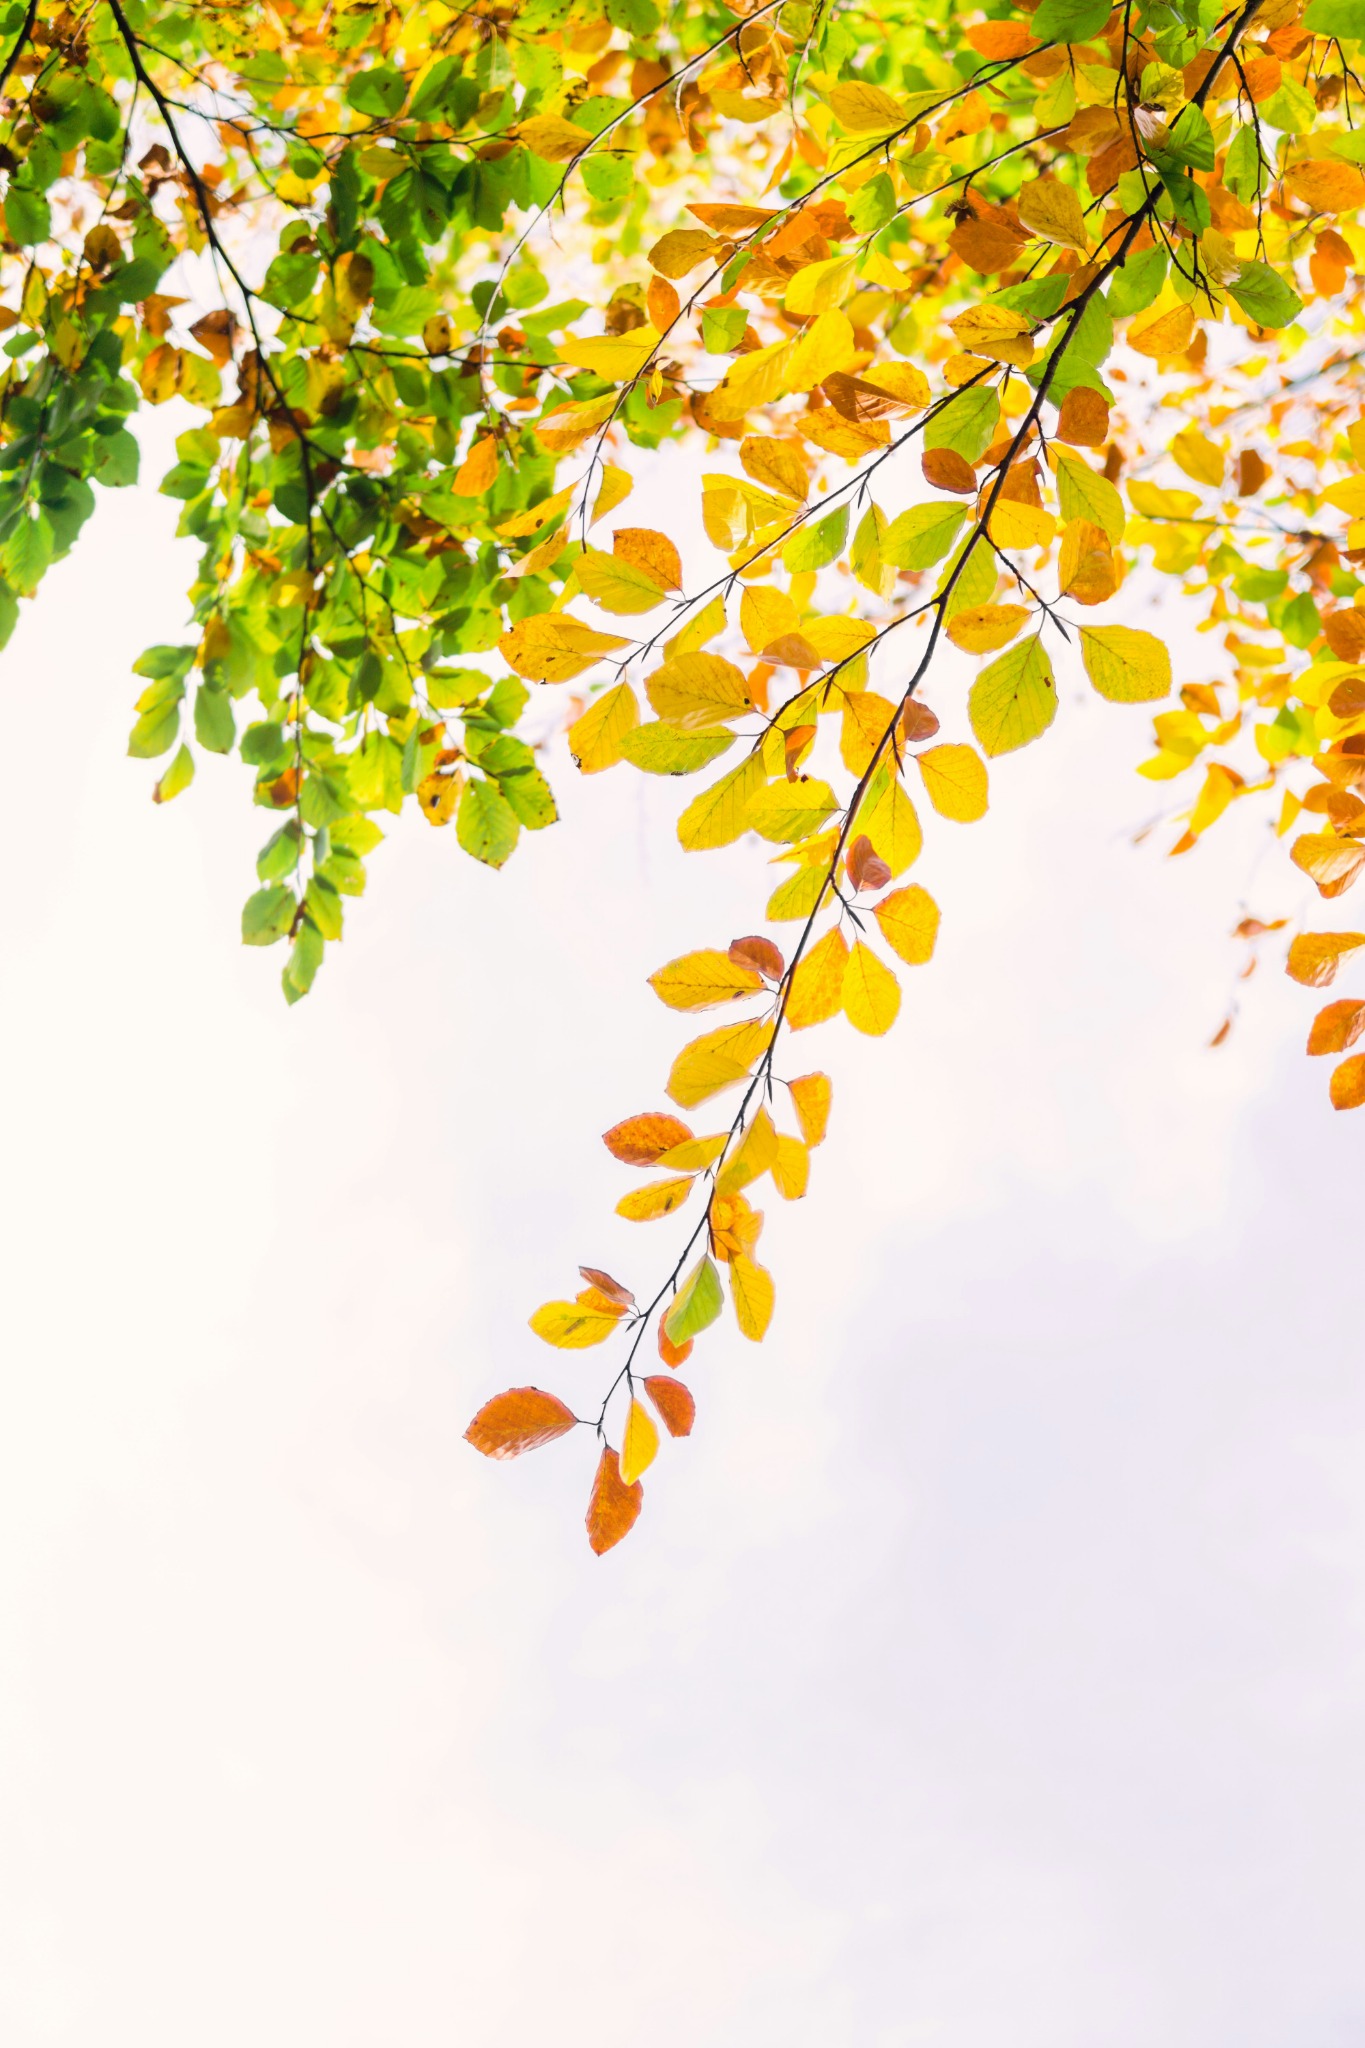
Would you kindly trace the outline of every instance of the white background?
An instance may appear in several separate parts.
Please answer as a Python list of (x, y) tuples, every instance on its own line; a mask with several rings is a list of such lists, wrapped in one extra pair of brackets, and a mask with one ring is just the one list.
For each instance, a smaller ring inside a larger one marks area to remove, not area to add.
[[(1365, 1406), (1360, 1338), (1363, 1121), (1332, 1114), (1324, 1066), (1301, 1055), (1312, 1002), (1266, 959), (1229, 1046), (1207, 1051), (1242, 957), (1229, 926), (1300, 901), (1251, 818), (1176, 862), (1127, 838), (1169, 795), (1134, 778), (1147, 718), (1090, 700), (1071, 674), (1048, 742), (996, 766), (988, 820), (935, 833), (917, 873), (945, 908), (941, 950), (883, 1043), (825, 1026), (790, 1064), (835, 1074), (836, 1114), (804, 1205), (765, 1205), (780, 1306), (764, 1347), (717, 1330), (696, 1353), (697, 1435), (661, 1453), (634, 1536), (599, 1562), (581, 1532), (592, 1450), (577, 1436), (506, 1468), (461, 1443), (472, 1410), (500, 1387), (537, 1379), (589, 1400), (604, 1354), (551, 1355), (525, 1322), (588, 1259), (646, 1290), (672, 1261), (675, 1223), (631, 1228), (610, 1213), (629, 1181), (596, 1136), (621, 1115), (656, 1105), (681, 1030), (642, 983), (672, 953), (752, 929), (772, 878), (755, 845), (685, 859), (672, 838), (680, 788), (617, 771), (588, 783), (551, 762), (566, 819), (493, 876), (415, 818), (394, 833), (310, 1000), (285, 1010), (274, 955), (240, 948), (236, 921), (264, 831), (239, 766), (215, 762), (164, 812), (147, 801), (155, 770), (123, 759), (139, 648), (181, 634), (191, 557), (167, 545), (176, 508), (142, 491), (111, 500), (3, 657), (8, 775), (0, 818), (5, 1104), (0, 1226), (0, 2033), (9, 2048), (627, 2048), (1356, 2048), (1365, 2030)], [(1208, 647), (1170, 619), (1179, 681), (1208, 675)]]

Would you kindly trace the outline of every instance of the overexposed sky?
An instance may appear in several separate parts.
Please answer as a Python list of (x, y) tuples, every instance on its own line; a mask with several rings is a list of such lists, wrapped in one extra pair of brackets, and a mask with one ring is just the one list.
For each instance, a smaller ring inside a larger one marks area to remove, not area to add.
[[(1359, 1333), (1362, 1120), (1334, 1115), (1302, 1043), (1313, 1003), (1266, 962), (1228, 1047), (1206, 1051), (1241, 964), (1227, 927), (1300, 901), (1251, 819), (1176, 863), (1126, 838), (1164, 799), (1133, 776), (1147, 718), (1090, 700), (1072, 676), (1048, 741), (995, 767), (989, 819), (935, 834), (916, 873), (945, 909), (940, 951), (880, 1044), (837, 1024), (806, 1035), (800, 1061), (834, 1073), (836, 1116), (803, 1205), (766, 1204), (778, 1318), (764, 1347), (714, 1332), (695, 1355), (696, 1436), (661, 1453), (635, 1535), (602, 1561), (581, 1535), (592, 1453), (576, 1436), (507, 1468), (477, 1459), (460, 1434), (490, 1392), (532, 1379), (587, 1399), (603, 1361), (548, 1353), (525, 1321), (586, 1259), (646, 1288), (672, 1261), (673, 1225), (627, 1226), (610, 1213), (629, 1180), (596, 1139), (620, 1115), (656, 1105), (680, 1029), (642, 980), (671, 954), (755, 928), (768, 882), (752, 846), (684, 858), (672, 822), (688, 786), (554, 770), (566, 821), (491, 875), (414, 817), (395, 833), (309, 1001), (285, 1011), (274, 957), (236, 944), (262, 822), (238, 766), (215, 762), (165, 811), (124, 751), (139, 648), (181, 634), (190, 560), (167, 545), (176, 508), (143, 491), (111, 500), (0, 662), (11, 772), (0, 822), (7, 1090), (0, 1223), (0, 1632), (0, 2036), (9, 2048), (698, 2048), (1356, 2048), (1365, 2023), (1365, 1407)], [(1207, 674), (1207, 651), (1169, 614), (1181, 680)], [(667, 522), (673, 478), (654, 476), (630, 516)]]

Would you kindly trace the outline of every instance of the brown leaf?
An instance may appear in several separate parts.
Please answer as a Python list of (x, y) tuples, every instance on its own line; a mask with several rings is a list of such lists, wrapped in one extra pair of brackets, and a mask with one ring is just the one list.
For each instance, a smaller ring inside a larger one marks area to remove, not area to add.
[(903, 742), (908, 745), (915, 745), (934, 736), (940, 730), (940, 722), (932, 709), (912, 696), (906, 703), (900, 716), (900, 732)]
[[(1341, 661), (1356, 662), (1365, 654), (1365, 610), (1350, 606), (1323, 614), (1323, 630), (1332, 653)], [(1352, 692), (1353, 709), (1337, 711), (1334, 699), (1330, 705), (1336, 716), (1344, 718), (1355, 717), (1365, 706), (1365, 683), (1359, 678), (1351, 678), (1338, 686), (1336, 694)]]
[(737, 964), (751, 968), (773, 982), (781, 980), (785, 965), (782, 953), (772, 941), (762, 936), (751, 936), (733, 940), (728, 949), (728, 957)]
[(1233, 1019), (1229, 1016), (1224, 1019), (1209, 1042), (1210, 1049), (1216, 1049), (1226, 1042), (1231, 1032), (1233, 1025)]
[(604, 1446), (595, 1477), (585, 1520), (590, 1545), (596, 1555), (605, 1553), (628, 1534), (638, 1518), (643, 1503), (643, 1488), (640, 1480), (628, 1487), (621, 1481), (618, 1454), (609, 1446)]
[(670, 1435), (676, 1438), (690, 1435), (695, 1417), (695, 1401), (688, 1388), (680, 1381), (660, 1376), (652, 1376), (644, 1378), (644, 1386)]
[(1100, 393), (1089, 386), (1076, 385), (1067, 393), (1060, 408), (1055, 437), (1069, 445), (1101, 447), (1108, 436), (1109, 406)]
[(581, 1266), (577, 1270), (590, 1287), (610, 1301), (628, 1308), (634, 1306), (635, 1298), (632, 1292), (602, 1270)]
[(1007, 269), (1015, 260), (1028, 237), (1003, 223), (973, 218), (960, 221), (950, 237), (949, 246), (969, 268), (982, 275), (989, 275)]
[(224, 367), (232, 358), (235, 323), (232, 313), (225, 308), (209, 312), (191, 326), (189, 332), (211, 357), (218, 367)]
[(971, 466), (957, 450), (941, 448), (924, 451), (921, 460), (921, 468), (926, 481), (934, 488), (964, 495), (973, 493), (976, 488), (975, 474)]
[(1248, 447), (1239, 452), (1236, 465), (1236, 486), (1238, 497), (1254, 496), (1263, 486), (1270, 474), (1269, 467), (1257, 451)]
[(664, 1111), (642, 1114), (623, 1120), (603, 1135), (603, 1141), (618, 1160), (631, 1165), (651, 1165), (674, 1146), (692, 1138), (693, 1132), (681, 1120)]
[(575, 1426), (577, 1419), (569, 1408), (556, 1397), (532, 1386), (508, 1390), (484, 1404), (465, 1432), (465, 1440), (486, 1456), (499, 1459), (514, 1457), (557, 1439)]
[(871, 840), (865, 833), (854, 840), (847, 857), (847, 868), (849, 879), (855, 892), (866, 890), (870, 892), (883, 888), (891, 879), (891, 868), (876, 853)]

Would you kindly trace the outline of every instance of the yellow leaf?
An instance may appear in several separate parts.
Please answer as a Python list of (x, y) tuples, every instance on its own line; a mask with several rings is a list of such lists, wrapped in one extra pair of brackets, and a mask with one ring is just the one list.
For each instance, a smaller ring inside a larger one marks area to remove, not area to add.
[(670, 230), (651, 248), (648, 259), (653, 269), (661, 275), (672, 280), (680, 279), (702, 262), (718, 247), (714, 235), (694, 230)]
[(800, 317), (822, 313), (841, 304), (857, 286), (857, 256), (842, 256), (809, 263), (795, 275), (786, 292), (784, 306), (788, 313)]
[(793, 1107), (806, 1145), (813, 1148), (822, 1142), (826, 1134), (832, 1099), (832, 1082), (824, 1073), (814, 1073), (788, 1082)]
[(876, 629), (870, 621), (841, 615), (808, 621), (804, 630), (806, 638), (823, 661), (841, 663), (849, 660), (876, 637)]
[(748, 823), (759, 835), (773, 843), (795, 842), (817, 832), (839, 807), (838, 799), (828, 783), (812, 778), (790, 782), (783, 776), (756, 792), (749, 804)]
[(796, 392), (810, 390), (831, 375), (848, 368), (857, 353), (853, 327), (847, 315), (839, 311), (831, 310), (821, 313), (810, 328), (791, 346), (791, 355), (787, 371), (787, 389)]
[(728, 1133), (723, 1132), (700, 1138), (691, 1138), (673, 1146), (659, 1157), (657, 1163), (676, 1172), (694, 1173), (702, 1171), (722, 1154), (728, 1142)]
[(706, 652), (674, 655), (645, 679), (649, 701), (660, 718), (686, 731), (698, 731), (721, 725), (752, 707), (747, 680), (733, 663)]
[(727, 953), (716, 950), (700, 950), (675, 959), (648, 977), (650, 986), (667, 1006), (679, 1010), (697, 1010), (713, 1007), (765, 988), (764, 978), (755, 971), (733, 961)]
[(623, 1486), (633, 1485), (649, 1467), (657, 1453), (659, 1442), (657, 1427), (641, 1402), (632, 1398), (628, 1410), (620, 1459), (620, 1476)]
[(577, 486), (571, 486), (544, 499), (526, 511), (517, 514), (497, 526), (496, 532), (502, 538), (524, 538), (533, 535), (549, 524), (570, 506), (574, 498)]
[(757, 1111), (738, 1145), (716, 1178), (716, 1193), (725, 1196), (737, 1193), (771, 1168), (777, 1156), (779, 1138), (765, 1105)]
[(1015, 638), (1030, 616), (1028, 608), (1020, 605), (976, 605), (956, 614), (947, 622), (947, 636), (959, 647), (971, 653), (986, 653), (1002, 647)]
[(731, 1294), (738, 1326), (742, 1334), (753, 1341), (761, 1341), (770, 1324), (775, 1300), (775, 1291), (770, 1272), (745, 1254), (737, 1253), (730, 1261)]
[(613, 533), (613, 555), (655, 580), (664, 590), (680, 590), (682, 583), (682, 565), (676, 546), (667, 536), (652, 529), (620, 528)]
[(543, 1305), (530, 1319), (530, 1328), (547, 1343), (557, 1348), (575, 1349), (589, 1347), (605, 1340), (619, 1324), (624, 1308), (611, 1312), (604, 1306), (587, 1306), (574, 1302), (553, 1301)]
[(1055, 534), (1056, 520), (1047, 510), (1012, 499), (1002, 497), (990, 513), (988, 528), (990, 538), (1003, 548), (1016, 549), (1047, 545)]
[(594, 138), (588, 131), (557, 115), (546, 114), (531, 117), (519, 123), (516, 130), (516, 137), (537, 156), (548, 162), (565, 163), (589, 148)]
[(1089, 241), (1079, 196), (1073, 188), (1050, 176), (1023, 183), (1017, 195), (1017, 211), (1021, 223), (1047, 242), (1072, 249), (1083, 255), (1087, 253)]
[(1327, 502), (1344, 511), (1354, 520), (1365, 515), (1365, 477), (1351, 477), (1332, 484), (1323, 494)]
[(592, 512), (592, 523), (596, 523), (623, 501), (631, 492), (634, 480), (630, 473), (616, 465), (604, 463), (601, 472), (601, 481)]
[(595, 549), (589, 549), (575, 558), (574, 573), (581, 589), (591, 601), (607, 611), (620, 614), (642, 613), (656, 608), (664, 599), (665, 591), (654, 575), (645, 568), (618, 555)]
[(1135, 351), (1152, 359), (1159, 359), (1184, 353), (1189, 347), (1195, 326), (1195, 316), (1187, 304), (1163, 313), (1140, 329), (1129, 329), (1128, 343)]
[(792, 1030), (800, 1030), (833, 1018), (842, 1009), (844, 977), (850, 950), (837, 927), (827, 932), (795, 969), (791, 978), (784, 1020)]
[(895, 722), (897, 709), (885, 698), (874, 692), (851, 691), (845, 696), (840, 739), (841, 756), (850, 773), (861, 776), (870, 765), (875, 752)]
[(731, 364), (722, 382), (710, 399), (708, 410), (718, 420), (741, 419), (750, 410), (767, 405), (793, 388), (787, 378), (793, 343), (780, 342), (745, 354)]
[(740, 609), (740, 628), (751, 650), (757, 653), (784, 636), (797, 634), (800, 630), (800, 615), (789, 595), (767, 586), (749, 586), (743, 590)]
[(824, 96), (842, 126), (856, 132), (883, 133), (905, 125), (906, 117), (899, 103), (883, 89), (867, 81), (855, 79), (833, 85)]
[(682, 1176), (648, 1184), (630, 1192), (616, 1206), (616, 1213), (627, 1220), (639, 1221), (654, 1220), (672, 1213), (686, 1200), (694, 1184), (692, 1177)]
[(571, 453), (609, 420), (617, 402), (614, 394), (608, 393), (594, 399), (571, 402), (555, 408), (536, 424), (535, 431), (537, 438), (548, 451), (559, 454)]
[(889, 866), (893, 877), (898, 876), (916, 860), (922, 848), (922, 833), (914, 806), (898, 779), (893, 776), (883, 794), (858, 820), (858, 829), (868, 835), (878, 856)]
[(749, 435), (740, 442), (739, 458), (747, 473), (760, 485), (777, 490), (798, 503), (805, 501), (810, 483), (805, 460), (796, 441)]
[(1006, 309), (986, 303), (970, 309), (951, 322), (952, 330), (962, 348), (992, 360), (1026, 368), (1033, 362), (1034, 348), (1024, 316)]
[(638, 704), (631, 686), (623, 683), (612, 688), (595, 701), (569, 729), (567, 737), (571, 753), (581, 771), (590, 774), (605, 770), (622, 759), (621, 741), (624, 734), (635, 729), (639, 723)]
[(988, 779), (986, 767), (973, 748), (963, 745), (939, 745), (916, 756), (926, 790), (934, 807), (941, 815), (959, 822), (972, 822), (984, 815), (988, 805)]
[(496, 437), (487, 435), (476, 440), (465, 460), (452, 478), (451, 489), (456, 496), (477, 496), (487, 492), (496, 477), (498, 465), (498, 451)]
[(1151, 634), (1121, 626), (1080, 627), (1083, 663), (1093, 685), (1099, 694), (1112, 702), (1135, 703), (1155, 701), (1169, 694), (1172, 684), (1171, 658), (1165, 644)]
[(908, 964), (925, 964), (933, 956), (940, 920), (940, 912), (932, 897), (918, 885), (908, 885), (886, 897), (872, 908), (884, 938), (895, 953)]
[(549, 682), (569, 680), (595, 664), (600, 655), (614, 651), (627, 644), (621, 637), (602, 633), (563, 613), (534, 615), (520, 621), (498, 641), (499, 651), (517, 672), (532, 679)]
[(1344, 163), (1315, 160), (1296, 165), (1285, 174), (1284, 183), (1295, 196), (1302, 199), (1316, 211), (1329, 213), (1356, 212), (1365, 202), (1365, 179), (1358, 167)]
[(1130, 501), (1136, 511), (1148, 518), (1183, 519), (1199, 513), (1200, 501), (1195, 494), (1187, 491), (1166, 489), (1138, 479), (1128, 482), (1128, 492)]
[(690, 803), (679, 818), (677, 830), (679, 841), (686, 850), (706, 850), (733, 843), (748, 829), (748, 806), (753, 797), (767, 782), (760, 754), (753, 753)]
[(1224, 452), (1192, 426), (1187, 426), (1175, 435), (1170, 445), (1170, 452), (1178, 467), (1195, 482), (1214, 488), (1222, 484), (1225, 468)]
[(809, 1179), (809, 1152), (806, 1144), (796, 1137), (783, 1134), (778, 1137), (776, 1155), (771, 1168), (773, 1181), (783, 1199), (790, 1200), (799, 1199), (805, 1195)]
[(691, 1108), (747, 1076), (772, 1037), (771, 1021), (750, 1021), (725, 1026), (692, 1042), (679, 1054), (672, 1067), (667, 1088), (668, 1095), (681, 1106)]
[(853, 1027), (867, 1035), (883, 1035), (893, 1024), (900, 1008), (901, 992), (895, 975), (866, 944), (859, 940), (852, 949), (846, 969), (843, 996), (845, 1013)]
[(560, 362), (590, 371), (608, 381), (620, 383), (632, 381), (646, 366), (662, 338), (651, 325), (647, 324), (622, 335), (585, 338), (567, 335), (559, 343)]

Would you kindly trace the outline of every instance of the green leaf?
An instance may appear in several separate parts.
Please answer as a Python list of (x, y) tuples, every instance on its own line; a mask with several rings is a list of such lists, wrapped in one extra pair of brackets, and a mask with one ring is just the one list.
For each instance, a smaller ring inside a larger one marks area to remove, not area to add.
[(1292, 324), (1302, 311), (1302, 301), (1288, 283), (1269, 265), (1255, 260), (1244, 264), (1236, 281), (1229, 283), (1228, 290), (1242, 310), (1259, 325), (1268, 329), (1281, 329)]
[(515, 813), (495, 783), (471, 777), (462, 793), (456, 823), (457, 840), (464, 850), (480, 861), (495, 868), (502, 866), (516, 846), (520, 829)]
[(1168, 696), (1172, 683), (1171, 659), (1166, 645), (1150, 633), (1116, 625), (1080, 629), (1083, 663), (1096, 692), (1110, 701), (1120, 703), (1148, 703)]
[(1056, 716), (1057, 700), (1051, 663), (1037, 635), (1009, 649), (980, 672), (969, 693), (968, 708), (972, 730), (988, 756), (996, 756), (1028, 744), (1046, 730)]
[(236, 737), (231, 700), (226, 691), (202, 683), (195, 694), (194, 714), (195, 736), (206, 750), (222, 754), (230, 753)]
[(704, 308), (702, 315), (702, 328), (703, 346), (706, 352), (712, 354), (726, 354), (736, 349), (748, 325), (748, 314), (743, 306)]
[(144, 712), (137, 720), (129, 737), (127, 753), (134, 758), (155, 758), (169, 750), (178, 737), (180, 722), (179, 701), (177, 697), (170, 702), (156, 705)]
[(558, 812), (550, 786), (540, 769), (533, 767), (500, 774), (499, 787), (516, 817), (527, 830), (541, 830), (558, 821)]
[(1083, 519), (1103, 530), (1112, 543), (1117, 544), (1123, 537), (1126, 522), (1122, 499), (1113, 484), (1083, 460), (1058, 451), (1057, 478), (1060, 508), (1064, 520)]
[(263, 883), (280, 882), (293, 872), (297, 866), (302, 846), (302, 835), (297, 820), (292, 818), (273, 835), (258, 855), (256, 864), (258, 877)]
[(273, 944), (288, 933), (296, 911), (296, 901), (292, 891), (278, 884), (258, 891), (249, 898), (243, 908), (241, 923), (243, 944), (259, 946)]
[(813, 525), (806, 526), (789, 540), (782, 552), (782, 562), (789, 572), (795, 574), (824, 567), (838, 558), (844, 546), (848, 528), (848, 509), (841, 507)]
[(1112, 10), (1105, 0), (1042, 0), (1029, 25), (1031, 34), (1040, 42), (1083, 42), (1097, 35), (1104, 27)]
[(622, 735), (619, 743), (622, 756), (643, 772), (662, 775), (683, 775), (696, 772), (724, 753), (734, 742), (734, 735), (728, 732), (685, 733), (659, 720), (644, 724)]
[(169, 767), (158, 780), (153, 791), (154, 802), (163, 803), (171, 801), (192, 782), (195, 771), (194, 757), (188, 747), (182, 743)]
[(1318, 35), (1348, 40), (1365, 40), (1365, 0), (1312, 0), (1302, 19), (1302, 27)]
[(1167, 274), (1168, 260), (1165, 248), (1158, 244), (1127, 259), (1113, 278), (1106, 295), (1111, 313), (1117, 317), (1126, 317), (1144, 310), (1156, 301)]
[(717, 1269), (709, 1256), (704, 1256), (683, 1280), (671, 1306), (663, 1318), (664, 1331), (670, 1342), (678, 1346), (692, 1339), (720, 1317), (723, 1307), (723, 1294)]
[(992, 439), (1000, 416), (999, 398), (995, 390), (986, 386), (973, 386), (958, 393), (929, 420), (924, 432), (924, 445), (927, 450), (951, 449), (973, 465), (984, 454)]
[(963, 502), (936, 500), (907, 509), (892, 521), (883, 538), (881, 552), (883, 559), (904, 570), (920, 570), (931, 566), (948, 554), (966, 516), (967, 508)]

